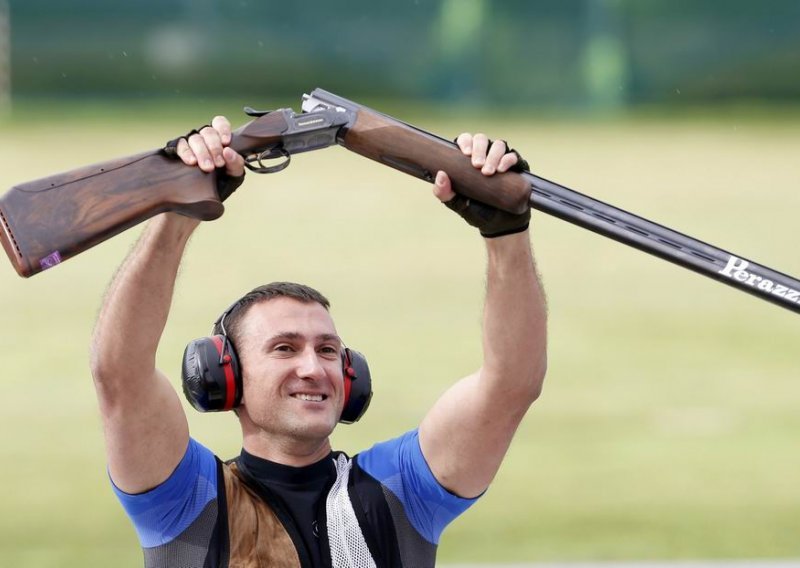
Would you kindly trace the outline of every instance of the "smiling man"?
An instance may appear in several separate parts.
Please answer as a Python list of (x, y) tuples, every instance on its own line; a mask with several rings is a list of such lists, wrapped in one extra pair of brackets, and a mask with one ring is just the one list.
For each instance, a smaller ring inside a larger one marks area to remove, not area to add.
[[(183, 365), (184, 393), (199, 410), (235, 410), (242, 426), (242, 454), (226, 463), (190, 436), (185, 412), (170, 382), (155, 366), (156, 350), (168, 316), (180, 260), (198, 221), (168, 213), (153, 219), (111, 283), (96, 326), (92, 348), (92, 369), (104, 426), (110, 475), (115, 491), (136, 528), (148, 567), (315, 567), (433, 567), (440, 535), (448, 523), (468, 508), (492, 482), (521, 419), (540, 392), (546, 365), (545, 306), (529, 243), (529, 214), (511, 215), (455, 195), (445, 172), (437, 173), (433, 194), (485, 236), (488, 260), (483, 329), (483, 364), (476, 372), (454, 383), (431, 408), (418, 428), (381, 442), (353, 457), (332, 450), (329, 437), (338, 422), (355, 422), (366, 410), (371, 394), (369, 373), (363, 356), (346, 348), (337, 333), (325, 296), (301, 284), (277, 282), (253, 289), (223, 312), (215, 325), (213, 337), (197, 339), (187, 347)], [(220, 197), (228, 197), (243, 176), (243, 158), (230, 149), (230, 123), (218, 116), (211, 126), (167, 146), (167, 152), (209, 173), (217, 167), (230, 182), (220, 187)], [(466, 158), (487, 177), (516, 166), (520, 157), (501, 141), (490, 143), (485, 136), (463, 134), (456, 140)]]

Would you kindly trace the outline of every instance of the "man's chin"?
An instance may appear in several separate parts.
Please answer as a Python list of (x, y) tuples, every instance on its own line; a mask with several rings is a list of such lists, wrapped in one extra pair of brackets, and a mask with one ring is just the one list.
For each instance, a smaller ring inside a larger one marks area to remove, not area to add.
[(295, 409), (283, 409), (279, 412), (269, 413), (259, 420), (250, 418), (254, 425), (264, 433), (276, 435), (282, 437), (288, 437), (295, 440), (299, 443), (311, 443), (328, 439), (338, 423), (338, 416), (334, 417), (330, 412), (299, 412)]
[(290, 427), (291, 435), (299, 440), (306, 441), (320, 440), (328, 438), (335, 429), (336, 423), (329, 419), (323, 420), (318, 417), (315, 419), (311, 419), (298, 422), (293, 422)]

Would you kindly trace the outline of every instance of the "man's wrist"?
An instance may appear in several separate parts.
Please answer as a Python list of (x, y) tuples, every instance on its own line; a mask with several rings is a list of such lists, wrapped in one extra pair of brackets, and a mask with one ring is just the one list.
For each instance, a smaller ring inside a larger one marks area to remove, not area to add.
[(531, 248), (529, 228), (527, 226), (524, 230), (518, 231), (501, 236), (487, 237), (483, 237), (487, 247), (490, 251), (494, 250), (501, 251), (510, 248), (515, 248), (521, 246), (529, 249)]
[(154, 217), (151, 223), (151, 231), (161, 236), (188, 239), (189, 237), (200, 223), (200, 220), (173, 212), (167, 212)]
[(529, 216), (527, 221), (526, 219), (524, 223), (518, 226), (500, 230), (496, 232), (487, 233), (487, 232), (481, 231), (481, 235), (486, 239), (492, 239), (499, 238), (527, 231), (529, 227)]

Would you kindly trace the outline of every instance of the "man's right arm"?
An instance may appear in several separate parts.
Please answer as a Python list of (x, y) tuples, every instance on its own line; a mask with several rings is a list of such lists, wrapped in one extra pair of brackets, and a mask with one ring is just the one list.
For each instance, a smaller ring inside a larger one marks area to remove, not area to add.
[(188, 443), (188, 423), (177, 394), (166, 377), (154, 366), (157, 347), (167, 319), (178, 267), (186, 244), (198, 221), (174, 214), (164, 214), (151, 221), (131, 253), (118, 271), (107, 293), (95, 330), (92, 344), (91, 365), (103, 423), (110, 476), (118, 488), (127, 493), (138, 493), (151, 489), (165, 480), (180, 462)]
[[(155, 487), (167, 479), (184, 456), (189, 440), (188, 423), (178, 396), (167, 378), (155, 365), (157, 347), (167, 321), (179, 264), (187, 243), (199, 221), (168, 212), (153, 219), (114, 278), (105, 298), (94, 332), (91, 353), (91, 367), (103, 422), (110, 475), (116, 486), (126, 493), (139, 493)], [(225, 164), (229, 176), (240, 176), (243, 172), (243, 158), (229, 149), (221, 150), (230, 140), (230, 124), (218, 116), (210, 127), (178, 145), (178, 155), (187, 165), (195, 165), (208, 172)]]

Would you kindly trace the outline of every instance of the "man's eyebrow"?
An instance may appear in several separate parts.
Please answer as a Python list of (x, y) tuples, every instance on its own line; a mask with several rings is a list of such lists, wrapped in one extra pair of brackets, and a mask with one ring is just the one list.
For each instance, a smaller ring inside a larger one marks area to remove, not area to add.
[(321, 341), (332, 341), (341, 344), (343, 343), (341, 339), (338, 335), (334, 334), (325, 333), (317, 336), (317, 339)]
[(279, 332), (270, 337), (265, 341), (270, 342), (281, 340), (295, 340), (300, 338), (303, 336), (299, 333), (295, 332), (290, 332)]
[[(283, 332), (278, 332), (266, 340), (266, 342), (273, 342), (283, 340), (296, 340), (304, 338), (303, 334), (296, 332), (287, 331)], [(327, 341), (331, 341), (339, 343), (343, 343), (341, 339), (338, 335), (329, 333), (323, 333), (314, 337), (315, 340), (324, 342)]]

